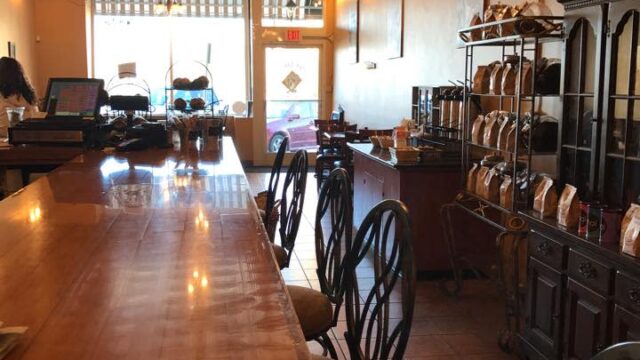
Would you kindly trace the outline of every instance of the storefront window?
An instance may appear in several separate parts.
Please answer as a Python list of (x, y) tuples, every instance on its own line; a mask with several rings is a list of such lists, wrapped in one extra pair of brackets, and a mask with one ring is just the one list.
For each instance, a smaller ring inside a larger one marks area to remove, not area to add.
[[(207, 68), (211, 75), (211, 84), (220, 102), (217, 109), (222, 109), (228, 104), (231, 109), (234, 103), (247, 103), (247, 66), (245, 18), (241, 0), (230, 0), (227, 6), (209, 7), (185, 6), (178, 11), (162, 12), (154, 5), (147, 4), (142, 0), (131, 1), (131, 7), (111, 5), (103, 0), (96, 0), (94, 20), (94, 39), (95, 77), (105, 79), (105, 84), (109, 84), (110, 80), (118, 76), (118, 64), (135, 63), (136, 77), (148, 83), (151, 91), (150, 98), (154, 114), (165, 113), (165, 86), (170, 84), (175, 77), (194, 78), (205, 74)], [(175, 71), (169, 72), (170, 64), (178, 64)], [(121, 92), (121, 88), (113, 91)]]
[(263, 0), (262, 27), (291, 27), (314, 28), (321, 28), (324, 26), (323, 15), (323, 0)]

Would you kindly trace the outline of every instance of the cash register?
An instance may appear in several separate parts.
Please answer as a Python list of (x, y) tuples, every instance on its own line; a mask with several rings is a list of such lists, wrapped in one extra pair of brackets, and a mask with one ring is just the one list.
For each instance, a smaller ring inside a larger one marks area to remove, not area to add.
[(35, 119), (27, 119), (8, 129), (9, 139), (10, 144), (26, 144), (61, 145), (91, 147), (96, 141), (99, 112), (104, 85), (104, 81), (100, 79), (74, 78), (50, 78), (45, 99), (47, 115), (43, 118)]

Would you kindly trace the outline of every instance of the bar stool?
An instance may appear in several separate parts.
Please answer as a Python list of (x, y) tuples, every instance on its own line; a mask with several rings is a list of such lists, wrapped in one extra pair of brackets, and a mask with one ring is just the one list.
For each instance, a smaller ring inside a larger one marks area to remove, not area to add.
[(273, 242), (278, 218), (278, 213), (279, 201), (277, 204), (275, 198), (278, 186), (282, 163), (288, 144), (288, 137), (285, 137), (282, 141), (279, 147), (272, 167), (267, 190), (259, 193), (256, 197), (256, 202), (260, 211), (260, 214), (270, 240)]
[(280, 205), (280, 225), (279, 232), (281, 245), (277, 245), (272, 242), (272, 247), (280, 269), (288, 267), (294, 246), (302, 214), (308, 169), (308, 159), (306, 150), (298, 150), (295, 154), (289, 166), (284, 182)]
[[(345, 159), (347, 153), (346, 138), (346, 132), (357, 132), (357, 124), (350, 125), (346, 124), (325, 124), (316, 122), (317, 131), (316, 138), (319, 146), (316, 155), (315, 175), (317, 179), (317, 188), (319, 190), (323, 181), (327, 178), (329, 173), (335, 168), (334, 164), (338, 161)], [(340, 134), (337, 136), (332, 136), (335, 134)], [(329, 134), (328, 138), (325, 134)]]
[[(406, 208), (402, 202), (395, 200), (384, 200), (374, 207), (368, 214), (359, 228), (346, 260), (345, 273), (345, 298), (347, 329), (345, 336), (351, 359), (402, 359), (406, 348), (411, 328), (415, 299), (415, 266), (413, 256), (411, 229)], [(355, 270), (366, 261), (373, 261), (374, 282), (372, 287), (360, 286)], [(389, 313), (398, 313), (398, 309), (402, 315), (397, 324), (390, 323)]]
[(350, 247), (352, 231), (352, 215), (353, 209), (352, 200), (351, 181), (345, 169), (337, 169), (332, 171), (320, 190), (316, 211), (315, 226), (315, 241), (318, 279), (320, 286), (320, 291), (304, 287), (291, 285), (287, 286), (290, 295), (304, 334), (307, 341), (316, 340), (326, 348), (333, 359), (337, 359), (337, 353), (327, 333), (332, 328), (336, 326), (343, 298), (343, 284), (344, 256)]
[(593, 357), (592, 360), (615, 360), (636, 359), (640, 359), (640, 342), (635, 341), (633, 342), (626, 342), (615, 344), (607, 348)]

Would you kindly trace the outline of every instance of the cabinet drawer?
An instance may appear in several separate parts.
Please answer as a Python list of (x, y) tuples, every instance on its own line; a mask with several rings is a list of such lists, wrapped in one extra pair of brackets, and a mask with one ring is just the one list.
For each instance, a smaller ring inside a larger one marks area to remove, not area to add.
[(563, 245), (540, 234), (532, 230), (529, 236), (529, 255), (534, 257), (553, 268), (560, 271), (564, 269), (565, 261), (565, 253), (566, 249)]
[(616, 273), (615, 294), (616, 303), (622, 304), (629, 309), (640, 314), (640, 282), (629, 275), (619, 271)]
[(605, 296), (610, 294), (612, 282), (612, 269), (609, 267), (578, 251), (571, 249), (569, 254), (568, 267), (568, 273), (570, 277), (588, 286), (588, 287)]

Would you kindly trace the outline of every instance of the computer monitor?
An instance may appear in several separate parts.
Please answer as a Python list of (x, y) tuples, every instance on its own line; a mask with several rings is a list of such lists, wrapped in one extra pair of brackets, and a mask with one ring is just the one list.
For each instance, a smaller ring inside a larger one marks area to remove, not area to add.
[(71, 118), (88, 120), (92, 120), (97, 117), (99, 110), (99, 100), (104, 87), (104, 81), (100, 79), (74, 78), (51, 78), (48, 85), (46, 99), (46, 111), (50, 117), (61, 118)]

